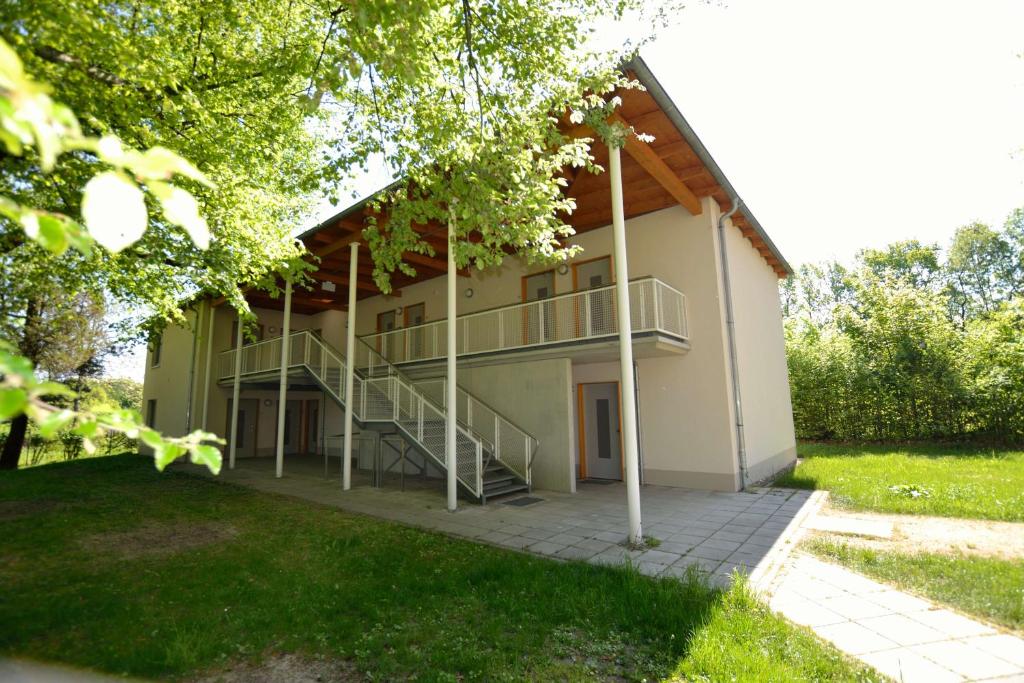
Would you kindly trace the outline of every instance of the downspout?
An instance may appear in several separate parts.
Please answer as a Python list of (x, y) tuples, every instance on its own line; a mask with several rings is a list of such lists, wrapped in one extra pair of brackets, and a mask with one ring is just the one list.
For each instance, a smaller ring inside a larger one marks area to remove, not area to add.
[(739, 365), (736, 341), (735, 322), (729, 265), (726, 243), (725, 221), (733, 216), (740, 208), (742, 201), (739, 197), (733, 197), (731, 209), (719, 217), (718, 224), (719, 245), (726, 313), (727, 342), (728, 344), (732, 383), (732, 390), (735, 406), (735, 424), (737, 443), (737, 453), (741, 478), (741, 489), (746, 487), (748, 477), (747, 460), (741, 391), (739, 376)]
[(193, 392), (195, 368), (197, 360), (197, 347), (200, 322), (201, 324), (200, 305), (195, 310), (195, 323), (193, 331), (192, 347), (187, 389), (186, 418), (186, 433), (192, 432), (192, 418)]

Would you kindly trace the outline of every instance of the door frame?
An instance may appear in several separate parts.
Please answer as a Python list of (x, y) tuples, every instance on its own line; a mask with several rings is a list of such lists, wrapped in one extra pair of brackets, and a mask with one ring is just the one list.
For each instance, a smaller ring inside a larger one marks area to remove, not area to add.
[(613, 254), (608, 254), (573, 262), (571, 271), (572, 279), (572, 291), (578, 295), (573, 297), (574, 326), (577, 338), (582, 337), (582, 318), (580, 308), (580, 302), (582, 297), (578, 296), (581, 291), (578, 284), (578, 267), (593, 262), (606, 259), (609, 261), (609, 268), (610, 284), (614, 286), (615, 280), (615, 276)]
[(586, 441), (585, 422), (584, 385), (614, 384), (616, 388), (616, 394), (618, 398), (618, 414), (620, 445), (620, 470), (621, 480), (624, 480), (624, 470), (625, 454), (622, 427), (622, 402), (621, 383), (617, 380), (605, 381), (581, 382), (577, 383), (578, 442), (578, 449), (580, 465), (579, 480), (587, 479)]
[(574, 293), (580, 291), (578, 283), (578, 276), (577, 267), (601, 260), (608, 259), (610, 270), (610, 284), (615, 284), (614, 256), (611, 254), (606, 254), (596, 257), (572, 262), (572, 285)]
[[(547, 299), (527, 300), (527, 294), (528, 290), (527, 285), (527, 280), (532, 277), (551, 273), (552, 291), (546, 299), (554, 298), (557, 294), (557, 271), (555, 268), (543, 270), (521, 276), (521, 303), (526, 304), (534, 301), (541, 302)], [(524, 305), (522, 316), (522, 330), (523, 346), (529, 345), (529, 308)], [(538, 330), (538, 339), (544, 340), (543, 330)]]

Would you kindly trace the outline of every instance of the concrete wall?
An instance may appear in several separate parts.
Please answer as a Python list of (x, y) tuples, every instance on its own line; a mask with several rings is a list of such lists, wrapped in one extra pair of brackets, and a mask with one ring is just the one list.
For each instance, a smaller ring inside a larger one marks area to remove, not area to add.
[(576, 477), (573, 457), (574, 447), (572, 384), (572, 369), (569, 359), (563, 358), (462, 369), (458, 369), (457, 383), (539, 440), (540, 444), (533, 461), (533, 484), (535, 488), (566, 492), (574, 492)]
[(736, 336), (749, 483), (761, 481), (796, 461), (796, 445), (786, 359), (781, 306), (778, 290), (778, 279), (774, 271), (742, 235), (739, 229), (726, 222), (726, 245), (728, 253), (736, 328)]

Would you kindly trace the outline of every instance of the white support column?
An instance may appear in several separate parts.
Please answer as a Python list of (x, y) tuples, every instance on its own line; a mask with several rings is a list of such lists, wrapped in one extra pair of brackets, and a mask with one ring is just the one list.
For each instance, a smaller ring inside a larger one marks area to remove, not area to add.
[(625, 452), (625, 472), (630, 543), (639, 543), (643, 541), (639, 484), (639, 471), (636, 415), (628, 273), (622, 185), (620, 148), (609, 144), (609, 162), (614, 250), (616, 305), (619, 341), (620, 383), (622, 410), (623, 439)]
[(346, 315), (346, 349), (345, 408), (342, 465), (342, 484), (343, 490), (349, 490), (351, 486), (351, 470), (353, 415), (354, 407), (352, 398), (354, 390), (355, 343), (356, 308), (357, 304), (358, 264), (359, 242), (353, 242), (350, 247), (349, 289), (348, 294), (348, 309)]
[(240, 313), (237, 317), (237, 329), (235, 343), (234, 370), (234, 376), (232, 400), (231, 431), (229, 453), (229, 469), (235, 469), (236, 448), (238, 433), (238, 416), (240, 397), (240, 378), (242, 362), (243, 328), (243, 322)]
[(289, 359), (289, 345), (292, 290), (292, 281), (286, 277), (283, 323), (282, 328), (279, 385), (278, 414), (276, 448), (276, 477), (280, 479), (283, 475), (284, 441), (287, 395), (287, 378)]
[(453, 512), (457, 509), (457, 442), (456, 421), (457, 417), (456, 382), (457, 352), (456, 307), (457, 300), (456, 291), (456, 271), (454, 251), (454, 209), (449, 216), (448, 235), (447, 270), (447, 346), (446, 403), (445, 445), (447, 478), (447, 509)]
[(206, 359), (204, 385), (204, 394), (201, 426), (203, 430), (208, 431), (208, 410), (210, 395), (211, 369), (214, 361), (213, 354), (213, 347), (214, 325), (216, 309), (212, 306), (212, 301), (208, 301), (208, 317), (209, 315), (206, 344)]

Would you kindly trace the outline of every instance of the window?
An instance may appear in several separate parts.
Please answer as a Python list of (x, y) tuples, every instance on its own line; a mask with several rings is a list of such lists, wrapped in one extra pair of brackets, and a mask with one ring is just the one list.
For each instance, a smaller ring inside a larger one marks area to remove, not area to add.
[(151, 338), (150, 345), (150, 365), (155, 368), (159, 366), (160, 362), (162, 347), (162, 335), (155, 335)]
[(156, 399), (148, 399), (146, 407), (146, 415), (145, 424), (151, 428), (156, 428), (155, 422), (156, 416), (157, 403)]

